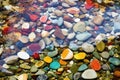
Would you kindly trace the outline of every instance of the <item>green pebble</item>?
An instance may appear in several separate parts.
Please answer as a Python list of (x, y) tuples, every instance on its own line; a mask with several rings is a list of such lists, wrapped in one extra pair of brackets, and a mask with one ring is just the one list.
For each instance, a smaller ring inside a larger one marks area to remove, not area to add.
[(98, 59), (100, 59), (100, 56), (98, 52), (93, 52), (94, 57)]
[(56, 69), (60, 68), (60, 63), (57, 61), (52, 61), (54, 62), (50, 63), (50, 68), (52, 69)]
[(102, 41), (96, 44), (96, 46), (97, 50), (102, 52), (105, 48), (105, 43)]
[(78, 67), (77, 64), (73, 64), (70, 69), (73, 74), (77, 72), (78, 71)]
[(18, 80), (14, 77), (12, 76), (8, 79), (11, 80)]
[(20, 65), (20, 68), (26, 69), (30, 69), (31, 67), (26, 63), (24, 63)]
[(30, 70), (31, 72), (35, 72), (39, 69), (35, 66), (32, 66)]
[(59, 49), (55, 48), (55, 51), (48, 52), (48, 56), (53, 57), (57, 55), (58, 54), (58, 50)]
[(83, 71), (89, 67), (85, 64), (82, 64), (78, 69), (78, 71)]

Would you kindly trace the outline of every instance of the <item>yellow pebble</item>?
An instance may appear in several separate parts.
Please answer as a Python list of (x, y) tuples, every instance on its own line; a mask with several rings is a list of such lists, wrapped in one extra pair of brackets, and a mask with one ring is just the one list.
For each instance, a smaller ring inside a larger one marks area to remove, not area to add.
[(52, 58), (48, 56), (47, 55), (44, 59), (45, 62), (47, 63), (51, 63), (52, 62)]
[(44, 65), (44, 61), (37, 61), (35, 64), (36, 67), (40, 67)]
[(63, 80), (70, 80), (67, 75)]
[(74, 55), (74, 57), (76, 60), (80, 60), (85, 58), (86, 57), (86, 53), (82, 52), (79, 53)]
[(58, 71), (61, 72), (65, 69), (62, 68), (59, 68)]

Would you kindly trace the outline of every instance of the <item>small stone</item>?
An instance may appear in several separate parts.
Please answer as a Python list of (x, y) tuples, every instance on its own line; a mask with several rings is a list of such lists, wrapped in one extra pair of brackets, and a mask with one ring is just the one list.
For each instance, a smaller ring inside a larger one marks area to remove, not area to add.
[(74, 38), (76, 34), (73, 32), (74, 33), (69, 33), (67, 37), (69, 39), (73, 39)]
[(69, 60), (73, 58), (73, 52), (69, 49), (64, 49), (61, 55), (61, 59), (65, 60)]
[(30, 58), (30, 57), (28, 53), (23, 51), (21, 51), (17, 53), (17, 56), (21, 59), (25, 59), (23, 60), (28, 59)]
[(37, 52), (33, 53), (32, 57), (35, 59), (40, 59), (39, 53), (35, 53)]
[(102, 67), (103, 70), (109, 70), (110, 68), (111, 67), (107, 64), (103, 64)]
[(79, 14), (80, 10), (76, 7), (71, 7), (72, 8), (68, 8), (66, 11), (71, 14)]
[(78, 72), (76, 72), (73, 77), (74, 80), (79, 80), (80, 77), (80, 73)]
[(98, 43), (106, 38), (106, 35), (104, 34), (100, 34), (96, 36), (98, 37), (95, 38), (96, 43)]
[(32, 66), (30, 70), (30, 71), (34, 73), (35, 72), (37, 72), (38, 68), (36, 66)]
[(11, 80), (18, 80), (13, 76), (12, 76), (8, 79)]
[(27, 64), (29, 63), (22, 63), (24, 64), (20, 64), (20, 68), (25, 69), (30, 69), (32, 67)]
[(63, 19), (65, 20), (63, 21), (73, 22), (73, 18), (68, 15), (64, 15)]
[(60, 72), (64, 71), (64, 68), (60, 68), (59, 67), (58, 72)]
[(77, 4), (75, 1), (71, 0), (65, 0), (65, 2), (71, 6), (73, 6)]
[(84, 33), (80, 33), (76, 35), (76, 39), (81, 41), (85, 41), (89, 39), (89, 38), (93, 35), (87, 32), (82, 32)]
[(39, 42), (39, 44), (41, 47), (41, 49), (44, 49), (46, 45), (45, 44), (44, 40), (41, 39)]
[(101, 15), (98, 15), (94, 17), (93, 22), (97, 25), (103, 24), (102, 23), (104, 19)]
[(29, 45), (28, 48), (33, 52), (35, 52), (41, 50), (41, 46), (37, 43), (33, 43)]
[(65, 7), (71, 7), (66, 3), (62, 3), (62, 6)]
[(86, 57), (86, 53), (82, 52), (75, 54), (74, 57), (76, 60), (81, 60), (85, 58)]
[(45, 15), (44, 15), (40, 17), (40, 22), (45, 23), (46, 22), (48, 17)]
[(91, 69), (89, 69), (85, 70), (82, 74), (82, 78), (85, 79), (93, 79), (97, 78), (97, 72), (96, 74), (95, 70)]
[(50, 62), (50, 68), (53, 69), (59, 69), (60, 67), (60, 66), (59, 62), (55, 61), (54, 60), (51, 64)]
[(114, 65), (118, 66), (119, 64), (120, 66), (120, 60), (118, 58), (112, 57), (111, 58), (110, 57), (108, 61)]
[(94, 59), (90, 62), (90, 67), (95, 70), (98, 71), (101, 69), (101, 65), (99, 61), (100, 60)]
[(36, 37), (36, 34), (33, 32), (31, 32), (28, 36), (28, 37), (31, 43), (32, 42), (33, 42)]
[(45, 74), (45, 71), (41, 69), (39, 69), (38, 72), (35, 73), (35, 75), (40, 75)]
[(46, 45), (50, 45), (51, 41), (52, 42), (50, 38), (49, 37), (45, 37), (44, 40), (44, 41)]
[(101, 55), (102, 57), (107, 59), (107, 57), (108, 59), (110, 55), (109, 54), (107, 51), (105, 51), (101, 53)]
[(86, 31), (86, 26), (84, 22), (78, 22), (73, 26), (73, 30), (76, 32), (82, 32)]
[(67, 36), (68, 34), (68, 30), (66, 29), (61, 29), (62, 32), (64, 36)]
[(18, 56), (16, 55), (12, 55), (14, 56), (10, 56), (4, 59), (5, 63), (8, 64), (12, 64), (17, 62), (18, 60)]
[(67, 21), (64, 21), (64, 25), (68, 28), (72, 28), (73, 26), (73, 24)]
[(100, 59), (101, 58), (99, 53), (95, 51), (95, 52), (92, 53), (95, 58)]
[(3, 48), (0, 48), (0, 56), (2, 54), (3, 50)]
[(48, 37), (49, 36), (49, 32), (48, 31), (44, 31), (44, 29), (41, 33), (41, 35), (44, 39), (44, 37)]
[(21, 27), (23, 28), (21, 29), (29, 29), (30, 28), (30, 24), (28, 22), (24, 22)]
[(70, 80), (68, 76), (67, 76), (62, 80)]
[(80, 67), (78, 69), (78, 71), (83, 71), (87, 69), (89, 67), (85, 64), (84, 64), (80, 65)]
[(102, 41), (98, 42), (100, 43), (96, 43), (97, 50), (102, 52), (105, 48), (105, 43)]
[(69, 48), (72, 50), (76, 50), (80, 47), (73, 41), (72, 40), (69, 44)]
[(18, 80), (28, 80), (28, 74), (24, 73), (25, 74), (22, 74), (18, 76)]
[(44, 59), (45, 62), (47, 63), (51, 63), (52, 62), (52, 58), (48, 56), (47, 55)]
[(22, 36), (18, 39), (23, 43), (28, 43), (29, 40), (27, 36)]
[(4, 63), (2, 67), (7, 69), (10, 68), (9, 65), (5, 64)]
[(36, 67), (42, 67), (44, 65), (44, 61), (37, 61), (35, 64)]
[(60, 58), (59, 63), (62, 65), (66, 65), (67, 63), (67, 62), (61, 59)]
[(115, 17), (119, 15), (119, 14), (115, 12), (111, 12), (112, 17)]
[(114, 75), (115, 77), (119, 77), (120, 79), (120, 71), (119, 70), (115, 70), (117, 71), (114, 71)]
[(86, 52), (93, 52), (94, 50), (94, 46), (91, 44), (87, 43), (83, 43), (82, 45), (82, 49)]
[(54, 34), (57, 38), (64, 39), (65, 37), (60, 29), (56, 29), (54, 33)]
[(49, 31), (53, 29), (53, 26), (51, 25), (47, 25), (47, 27), (46, 25), (44, 29), (47, 31)]
[(57, 22), (58, 26), (62, 26), (62, 25), (64, 21), (62, 17), (60, 17)]
[(49, 51), (47, 55), (50, 57), (53, 57), (57, 55), (58, 53), (58, 49), (56, 47), (55, 50), (50, 52)]
[(38, 76), (36, 80), (47, 80), (48, 78), (48, 76), (43, 74), (42, 74)]
[(63, 14), (63, 12), (59, 10), (55, 10), (54, 13), (58, 16), (62, 16)]

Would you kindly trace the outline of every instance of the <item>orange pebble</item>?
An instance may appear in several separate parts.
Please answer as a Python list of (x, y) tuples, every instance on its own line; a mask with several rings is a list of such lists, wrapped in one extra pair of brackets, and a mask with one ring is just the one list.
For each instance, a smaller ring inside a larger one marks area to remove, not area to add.
[(120, 71), (118, 70), (114, 72), (114, 76), (119, 77), (120, 77)]
[(62, 65), (66, 65), (67, 63), (67, 62), (61, 59), (60, 58), (59, 63)]
[(41, 22), (44, 23), (47, 21), (47, 16), (43, 15), (45, 16), (41, 16), (40, 19)]
[(95, 70), (98, 71), (102, 68), (101, 67), (99, 60), (95, 59), (93, 59), (90, 63), (90, 67)]

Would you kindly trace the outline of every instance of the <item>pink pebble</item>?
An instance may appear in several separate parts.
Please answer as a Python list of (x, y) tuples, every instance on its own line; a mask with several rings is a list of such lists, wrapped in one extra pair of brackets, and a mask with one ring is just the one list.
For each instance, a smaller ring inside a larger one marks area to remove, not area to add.
[(45, 15), (44, 15), (40, 17), (40, 21), (43, 23), (45, 23), (46, 22), (48, 17)]
[(37, 15), (33, 14), (29, 14), (29, 16), (32, 21), (36, 21), (39, 17)]
[(52, 29), (54, 27), (51, 25), (47, 25), (46, 27), (45, 25), (45, 30), (48, 31)]
[(98, 30), (99, 29), (97, 25), (96, 27), (95, 25), (94, 30)]

